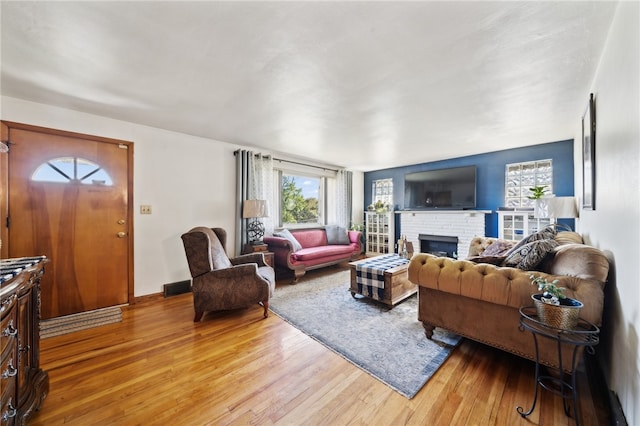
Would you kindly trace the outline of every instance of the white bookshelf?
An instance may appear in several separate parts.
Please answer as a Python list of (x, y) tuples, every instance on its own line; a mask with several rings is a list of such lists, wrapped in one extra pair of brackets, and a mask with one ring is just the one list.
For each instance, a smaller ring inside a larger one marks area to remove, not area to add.
[(550, 218), (535, 218), (533, 210), (514, 210), (512, 211), (498, 211), (498, 228), (499, 238), (510, 240), (519, 240), (548, 226), (552, 223)]
[(366, 211), (365, 213), (366, 235), (366, 256), (369, 257), (384, 254), (394, 253), (394, 240), (395, 236), (394, 225), (394, 212), (379, 213)]

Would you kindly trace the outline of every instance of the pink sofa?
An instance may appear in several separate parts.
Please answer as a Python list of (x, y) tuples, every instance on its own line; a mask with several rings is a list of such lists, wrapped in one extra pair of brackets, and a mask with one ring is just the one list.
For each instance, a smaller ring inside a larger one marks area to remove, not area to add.
[(302, 229), (290, 231), (302, 248), (295, 251), (293, 243), (284, 237), (268, 236), (263, 237), (265, 243), (274, 254), (275, 265), (278, 270), (289, 270), (294, 272), (294, 283), (309, 270), (315, 269), (355, 259), (362, 252), (361, 239), (361, 231), (347, 231), (348, 237), (348, 244), (327, 244), (327, 234), (324, 228), (314, 228), (312, 229)]

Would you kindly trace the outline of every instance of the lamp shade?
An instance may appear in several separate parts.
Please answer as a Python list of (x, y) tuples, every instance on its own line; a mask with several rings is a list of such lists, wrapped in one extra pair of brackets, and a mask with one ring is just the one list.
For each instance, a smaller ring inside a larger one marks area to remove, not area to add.
[(535, 217), (540, 218), (552, 218), (556, 219), (561, 218), (578, 218), (576, 205), (574, 197), (546, 197), (536, 200)]
[(550, 217), (557, 218), (574, 218), (578, 217), (576, 205), (574, 197), (555, 197), (548, 200), (550, 202), (549, 209), (549, 213)]
[(266, 200), (245, 200), (243, 204), (243, 209), (242, 218), (257, 218), (268, 217), (267, 206)]

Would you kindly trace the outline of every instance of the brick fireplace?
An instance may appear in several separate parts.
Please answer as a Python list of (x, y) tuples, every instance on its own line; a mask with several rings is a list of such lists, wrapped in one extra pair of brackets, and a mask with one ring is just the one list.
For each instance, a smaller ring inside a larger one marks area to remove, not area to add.
[(414, 211), (399, 211), (395, 212), (400, 216), (400, 235), (406, 235), (408, 241), (413, 243), (414, 247), (422, 249), (419, 234), (457, 238), (457, 252), (459, 260), (468, 257), (468, 250), (471, 240), (476, 236), (485, 236), (485, 216), (492, 211), (478, 210), (416, 210)]

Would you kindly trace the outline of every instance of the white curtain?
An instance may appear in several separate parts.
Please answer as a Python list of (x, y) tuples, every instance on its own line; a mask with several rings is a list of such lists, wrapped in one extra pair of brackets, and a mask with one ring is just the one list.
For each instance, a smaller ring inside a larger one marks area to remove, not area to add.
[(338, 225), (346, 228), (350, 227), (352, 218), (352, 172), (344, 170), (338, 170), (336, 177), (337, 182), (336, 187), (336, 220)]
[(249, 193), (250, 199), (266, 200), (267, 205), (268, 217), (262, 218), (265, 229), (265, 235), (269, 235), (273, 233), (274, 227), (273, 215), (275, 211), (273, 207), (274, 193), (274, 182), (273, 159), (270, 155), (255, 154), (250, 162), (251, 172), (251, 179), (252, 185)]

